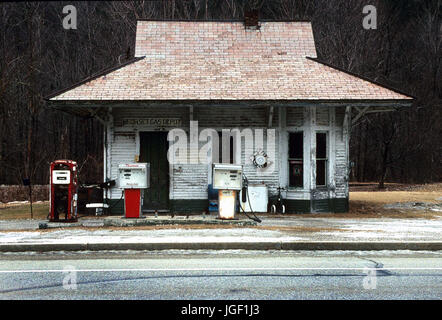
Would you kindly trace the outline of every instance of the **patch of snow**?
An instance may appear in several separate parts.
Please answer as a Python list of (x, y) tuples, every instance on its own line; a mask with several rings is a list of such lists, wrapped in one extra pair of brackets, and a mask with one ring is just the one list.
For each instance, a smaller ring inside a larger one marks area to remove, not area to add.
[(425, 210), (434, 208), (439, 209), (442, 205), (441, 203), (421, 202), (395, 202), (397, 203), (392, 203), (384, 205), (385, 210), (386, 209), (397, 209), (418, 210)]
[(10, 201), (12, 202), (7, 202), (7, 204), (27, 204), (30, 202), (28, 201)]
[(389, 221), (370, 221), (351, 224), (346, 224), (340, 227), (344, 228), (342, 229), (359, 231), (362, 230), (372, 230), (372, 232), (380, 231), (381, 232), (389, 233), (412, 232), (416, 233), (420, 232), (429, 233), (441, 233), (442, 229), (442, 219), (434, 220), (430, 220), (406, 219), (398, 220), (392, 219)]
[(151, 242), (155, 243), (168, 242), (255, 242), (259, 236), (259, 241), (266, 242), (302, 240), (302, 238), (292, 236), (288, 236), (284, 233), (277, 231), (247, 229), (208, 229), (192, 230), (174, 229), (152, 230), (130, 230), (126, 231), (116, 230), (99, 230), (95, 231), (81, 230), (59, 230), (51, 232), (14, 232), (0, 233), (0, 243), (15, 243), (13, 242), (28, 243), (42, 242), (47, 243), (70, 243), (75, 244), (92, 243), (107, 243), (111, 242), (124, 243), (138, 243)]

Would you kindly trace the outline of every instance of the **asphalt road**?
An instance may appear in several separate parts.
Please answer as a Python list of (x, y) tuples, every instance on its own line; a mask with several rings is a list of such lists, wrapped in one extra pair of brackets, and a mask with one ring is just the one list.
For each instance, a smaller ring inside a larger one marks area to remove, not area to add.
[(0, 254), (0, 299), (214, 299), (256, 299), (260, 300), (275, 299), (442, 299), (442, 252), (379, 251), (375, 252), (343, 252), (225, 251), (167, 251), (163, 252), (97, 252)]

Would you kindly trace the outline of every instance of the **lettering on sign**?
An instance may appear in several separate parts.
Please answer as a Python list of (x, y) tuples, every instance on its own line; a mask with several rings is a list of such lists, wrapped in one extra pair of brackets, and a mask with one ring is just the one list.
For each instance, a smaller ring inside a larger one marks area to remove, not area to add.
[(177, 127), (181, 126), (182, 122), (181, 119), (177, 118), (144, 118), (142, 119), (120, 119), (115, 121), (115, 126), (119, 127), (128, 126), (144, 126), (165, 127)]

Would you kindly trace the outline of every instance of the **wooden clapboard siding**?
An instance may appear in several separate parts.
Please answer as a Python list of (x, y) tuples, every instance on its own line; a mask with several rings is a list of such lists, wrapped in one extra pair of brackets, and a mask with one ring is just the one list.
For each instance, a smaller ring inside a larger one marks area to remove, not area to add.
[[(269, 111), (267, 106), (242, 106), (238, 107), (220, 106), (214, 106), (210, 107), (195, 107), (195, 120), (199, 120), (199, 127), (220, 128), (237, 128), (235, 127), (244, 128), (266, 128), (268, 124), (268, 115)], [(277, 126), (278, 120), (278, 114), (276, 109), (273, 114), (273, 121), (272, 119), (273, 126)]]
[[(124, 118), (136, 119), (141, 118), (180, 118), (182, 123), (180, 128), (189, 133), (189, 120), (198, 121), (199, 133), (206, 128), (212, 128), (216, 130), (238, 128), (242, 133), (244, 129), (251, 128), (255, 140), (257, 130), (262, 129), (264, 134), (264, 149), (269, 154), (270, 168), (259, 170), (254, 167), (249, 156), (257, 150), (256, 144), (251, 148), (241, 138), (241, 154), (239, 158), (244, 165), (244, 172), (251, 184), (262, 183), (268, 185), (270, 198), (274, 198), (277, 193), (277, 186), (287, 186), (288, 180), (287, 165), (287, 142), (288, 132), (300, 130), (304, 131), (304, 159), (305, 165), (304, 188), (286, 192), (282, 195), (291, 201), (308, 201), (311, 205), (311, 210), (323, 211), (334, 206), (334, 201), (322, 201), (328, 199), (348, 199), (348, 183), (346, 179), (348, 168), (348, 135), (343, 134), (344, 107), (318, 107), (312, 104), (301, 107), (285, 107), (281, 110), (276, 106), (273, 114), (272, 127), (275, 131), (275, 150), (273, 154), (267, 150), (267, 133), (270, 107), (264, 106), (239, 106), (235, 107), (217, 106), (200, 106), (196, 107), (169, 105), (150, 107), (143, 106), (119, 108), (114, 108), (112, 115), (115, 122)], [(202, 200), (207, 199), (207, 187), (210, 182), (211, 170), (210, 164), (192, 162), (198, 160), (197, 155), (192, 155), (188, 164), (170, 164), (170, 183), (169, 198), (175, 201)], [(139, 132), (159, 130), (156, 127), (126, 125), (122, 127), (111, 126), (111, 138), (107, 150), (110, 165), (108, 171), (112, 179), (116, 179), (118, 163), (133, 162), (139, 151)], [(315, 175), (311, 172), (315, 167), (315, 151), (316, 146), (315, 135), (316, 131), (324, 131), (328, 132), (329, 163), (328, 167), (329, 173), (327, 188), (316, 188)], [(120, 199), (121, 191), (114, 187), (111, 191), (111, 199)], [(199, 148), (203, 147), (208, 141), (198, 141)]]
[(304, 124), (304, 108), (302, 107), (290, 107), (288, 108), (287, 109), (287, 120), (286, 125), (290, 127), (294, 126), (295, 127), (302, 127)]
[(335, 154), (336, 171), (335, 175), (336, 179), (336, 198), (348, 198), (348, 181), (346, 180), (348, 172), (348, 137), (344, 135), (343, 124), (344, 121), (345, 107), (337, 107), (336, 110), (336, 125), (334, 130), (335, 132), (336, 149)]
[(186, 126), (188, 125), (189, 117), (189, 108), (165, 104), (165, 105), (154, 107), (143, 106), (143, 103), (139, 106), (135, 107), (122, 107), (113, 109), (113, 113), (114, 121), (123, 118), (169, 118), (181, 118), (183, 125)]
[(208, 175), (208, 169), (207, 164), (175, 164), (173, 170), (173, 176), (171, 177), (173, 189), (172, 199), (207, 199)]
[(268, 141), (266, 133), (263, 137), (264, 147), (263, 149), (267, 152), (269, 164), (266, 168), (259, 169), (254, 166), (252, 161), (249, 155), (253, 154), (256, 150), (256, 148), (251, 149), (247, 148), (244, 141), (242, 141), (242, 153), (241, 158), (244, 165), (243, 169), (245, 174), (248, 179), (250, 184), (263, 184), (267, 185), (269, 192), (269, 196), (278, 194), (276, 189), (279, 185), (279, 138), (278, 131), (275, 130), (274, 145), (274, 151), (270, 150), (269, 149)]
[(316, 125), (319, 126), (329, 126), (330, 124), (330, 119), (329, 115), (330, 107), (316, 107)]

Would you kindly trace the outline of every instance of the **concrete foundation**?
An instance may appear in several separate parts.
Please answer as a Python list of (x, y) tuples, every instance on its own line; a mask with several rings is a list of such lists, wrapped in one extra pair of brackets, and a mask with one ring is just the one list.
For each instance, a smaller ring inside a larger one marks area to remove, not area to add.
[(204, 217), (200, 215), (198, 216), (192, 216), (156, 217), (148, 216), (150, 217), (136, 218), (112, 217), (108, 217), (104, 218), (104, 226), (130, 227), (131, 226), (144, 226), (167, 225), (188, 225), (192, 224), (219, 225), (229, 225), (250, 226), (254, 226), (258, 223), (249, 219), (239, 219), (225, 220), (216, 218), (212, 216), (208, 216)]

